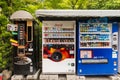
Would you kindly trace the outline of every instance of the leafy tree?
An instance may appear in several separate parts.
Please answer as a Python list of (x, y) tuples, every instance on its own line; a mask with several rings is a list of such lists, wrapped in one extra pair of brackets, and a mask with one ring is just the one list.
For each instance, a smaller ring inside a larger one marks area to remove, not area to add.
[(12, 60), (12, 52), (11, 49), (12, 51), (12, 46), (10, 45), (10, 41), (9, 40), (11, 36), (11, 34), (5, 30), (8, 28), (6, 26), (8, 22), (8, 21), (7, 17), (3, 14), (0, 14), (0, 72), (3, 70), (1, 69), (10, 68), (12, 64), (8, 64), (13, 62), (11, 62)]

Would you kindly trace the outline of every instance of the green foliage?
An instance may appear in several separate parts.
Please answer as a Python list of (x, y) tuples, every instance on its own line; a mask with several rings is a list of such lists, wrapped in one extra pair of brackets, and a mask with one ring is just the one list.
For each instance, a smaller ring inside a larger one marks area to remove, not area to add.
[(12, 51), (12, 48), (10, 44), (9, 40), (11, 36), (11, 34), (5, 30), (8, 28), (6, 26), (8, 22), (8, 21), (7, 17), (3, 14), (0, 14), (0, 72), (3, 71), (1, 70), (11, 66), (12, 65), (7, 63), (11, 62), (12, 57), (10, 57), (12, 53), (11, 49)]

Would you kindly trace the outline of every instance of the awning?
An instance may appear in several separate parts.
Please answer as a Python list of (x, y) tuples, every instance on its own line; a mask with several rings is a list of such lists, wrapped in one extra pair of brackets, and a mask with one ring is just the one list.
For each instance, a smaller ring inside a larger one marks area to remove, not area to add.
[(37, 17), (74, 17), (72, 18), (77, 17), (120, 17), (120, 10), (52, 10), (40, 9), (42, 10), (37, 10), (35, 14), (36, 14)]
[(11, 20), (34, 20), (33, 16), (28, 12), (27, 11), (19, 10), (21, 11), (17, 11), (13, 13), (10, 17)]

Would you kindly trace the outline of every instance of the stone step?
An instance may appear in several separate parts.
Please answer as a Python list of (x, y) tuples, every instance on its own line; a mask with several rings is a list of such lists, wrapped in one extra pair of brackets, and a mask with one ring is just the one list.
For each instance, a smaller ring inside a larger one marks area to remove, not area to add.
[(26, 79), (29, 80), (37, 80), (39, 77), (40, 73), (40, 69), (33, 75), (27, 75)]
[(13, 75), (11, 78), (11, 80), (26, 80), (23, 75)]
[(29, 76), (25, 77), (22, 75), (13, 75), (11, 78), (11, 80), (120, 80), (120, 75), (118, 74), (119, 75), (107, 76), (82, 76), (72, 75), (68, 74), (70, 75), (62, 74), (57, 75), (59, 74), (49, 74), (51, 75), (47, 74), (42, 74), (38, 73), (41, 71), (39, 70), (36, 74), (32, 75), (27, 75)]

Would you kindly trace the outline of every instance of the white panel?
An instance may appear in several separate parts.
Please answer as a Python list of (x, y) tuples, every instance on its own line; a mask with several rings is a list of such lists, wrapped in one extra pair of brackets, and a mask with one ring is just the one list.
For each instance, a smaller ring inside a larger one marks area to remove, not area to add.
[[(66, 59), (60, 62), (55, 62), (51, 60), (47, 59), (43, 59), (43, 63), (42, 70), (43, 74), (46, 73), (53, 73), (51, 74), (60, 73), (67, 73), (74, 74), (75, 72), (75, 59)], [(71, 63), (74, 63), (74, 66), (71, 66)]]
[(43, 27), (47, 27), (45, 26), (50, 27), (56, 26), (54, 25), (56, 24), (62, 24), (62, 27), (69, 28), (74, 28), (74, 25), (75, 21), (43, 21)]

